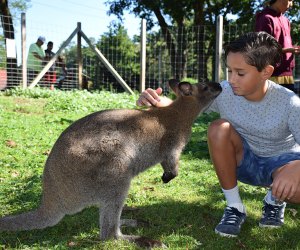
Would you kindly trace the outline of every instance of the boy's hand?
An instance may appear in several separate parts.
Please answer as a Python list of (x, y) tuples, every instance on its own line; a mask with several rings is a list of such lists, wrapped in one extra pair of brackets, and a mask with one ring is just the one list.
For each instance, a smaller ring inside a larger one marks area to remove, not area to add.
[(278, 169), (274, 174), (274, 180), (272, 184), (272, 195), (278, 199), (278, 200), (283, 201), (285, 200), (293, 202), (293, 197), (295, 196), (296, 192), (299, 188), (300, 182), (300, 161), (294, 161)]
[(172, 102), (173, 101), (168, 98), (164, 97), (160, 97), (160, 96), (162, 93), (162, 88), (158, 88), (155, 90), (149, 88), (144, 91), (141, 94), (139, 98), (136, 102), (137, 105), (140, 106), (145, 106), (149, 107), (154, 106), (159, 107), (163, 107), (167, 106), (172, 103)]

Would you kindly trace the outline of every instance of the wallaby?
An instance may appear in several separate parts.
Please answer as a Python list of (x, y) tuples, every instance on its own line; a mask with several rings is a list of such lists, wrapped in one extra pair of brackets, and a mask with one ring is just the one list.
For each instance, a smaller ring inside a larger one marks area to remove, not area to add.
[(161, 163), (164, 171), (161, 179), (166, 183), (178, 175), (178, 164), (180, 155), (190, 136), (192, 124), (196, 118), (221, 92), (221, 86), (217, 83), (199, 83), (193, 85), (187, 82), (179, 83), (173, 79), (168, 82), (178, 98), (168, 107), (141, 109), (118, 109), (99, 111), (77, 120), (66, 129), (59, 137), (55, 143), (46, 161), (43, 176), (43, 187), (41, 204), (37, 210), (23, 213), (19, 215), (7, 216), (0, 219), (0, 231), (8, 231), (40, 229), (55, 225), (67, 214), (74, 214), (91, 205), (98, 205), (100, 209), (100, 240), (106, 240), (111, 238), (122, 239), (137, 242), (144, 237), (122, 234), (120, 228), (120, 218), (122, 210), (130, 185), (132, 178), (155, 164)]

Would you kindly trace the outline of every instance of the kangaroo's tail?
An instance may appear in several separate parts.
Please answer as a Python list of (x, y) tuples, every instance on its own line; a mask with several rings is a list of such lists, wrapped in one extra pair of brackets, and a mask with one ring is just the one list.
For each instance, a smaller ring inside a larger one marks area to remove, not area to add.
[(63, 218), (64, 214), (55, 212), (42, 205), (41, 207), (36, 210), (35, 210), (17, 215), (7, 216), (0, 218), (0, 231), (14, 231), (25, 230), (40, 229), (55, 225), (56, 224)]

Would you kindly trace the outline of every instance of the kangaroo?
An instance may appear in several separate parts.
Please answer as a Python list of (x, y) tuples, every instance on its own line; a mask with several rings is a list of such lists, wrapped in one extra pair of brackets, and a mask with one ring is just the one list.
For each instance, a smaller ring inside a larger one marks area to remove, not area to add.
[(170, 106), (158, 108), (154, 107), (146, 110), (138, 109), (119, 109), (106, 110), (93, 113), (76, 121), (63, 131), (55, 143), (46, 161), (44, 170), (42, 183), (43, 187), (41, 205), (35, 210), (16, 215), (1, 217), (0, 222), (0, 231), (10, 231), (40, 229), (56, 225), (66, 214), (74, 214), (91, 205), (98, 205), (100, 214), (100, 239), (105, 240), (113, 238), (129, 240), (137, 243), (145, 237), (122, 234), (120, 228), (120, 218), (123, 206), (129, 190), (131, 181), (134, 176), (156, 164), (161, 163), (163, 170), (162, 180), (165, 184), (178, 175), (178, 164), (180, 155), (190, 136), (192, 124), (196, 118), (221, 92), (221, 86), (217, 83), (200, 83), (193, 85), (187, 82), (179, 82), (173, 79), (168, 84), (178, 97)]

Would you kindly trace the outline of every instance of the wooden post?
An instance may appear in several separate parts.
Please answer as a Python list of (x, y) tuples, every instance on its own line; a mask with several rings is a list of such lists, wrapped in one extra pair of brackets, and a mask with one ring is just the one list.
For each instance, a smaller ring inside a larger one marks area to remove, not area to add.
[(141, 21), (141, 32), (140, 51), (140, 89), (139, 87), (140, 92), (144, 91), (145, 89), (145, 81), (146, 63), (146, 21), (147, 20), (143, 19)]
[(22, 52), (21, 50), (22, 66), (22, 88), (25, 89), (27, 88), (27, 69), (26, 52), (26, 15), (27, 14), (23, 13), (21, 15), (21, 44)]
[(217, 18), (216, 37), (216, 44), (215, 63), (215, 80), (216, 82), (220, 82), (221, 80), (221, 64), (222, 54), (223, 36), (223, 16), (219, 15)]
[(83, 70), (82, 58), (81, 41), (81, 24), (79, 21), (77, 24), (78, 33), (77, 31), (77, 55), (78, 71), (78, 77), (79, 89), (82, 89), (82, 68)]

